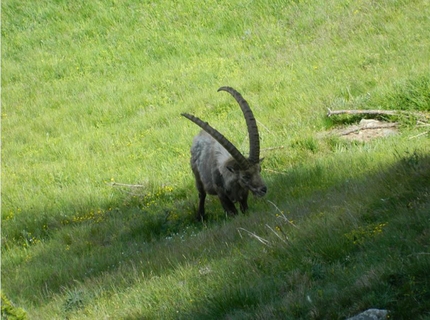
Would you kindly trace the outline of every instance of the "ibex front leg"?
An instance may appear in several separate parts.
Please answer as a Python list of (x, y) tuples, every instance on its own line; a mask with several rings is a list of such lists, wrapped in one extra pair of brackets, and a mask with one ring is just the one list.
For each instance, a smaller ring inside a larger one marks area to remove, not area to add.
[(219, 194), (218, 195), (223, 208), (227, 213), (228, 215), (233, 216), (238, 214), (238, 212), (233, 202), (229, 199), (227, 195), (223, 193)]
[(241, 200), (239, 200), (240, 208), (241, 212), (244, 213), (247, 211), (248, 207), (247, 201), (248, 197), (248, 193), (247, 191)]
[(196, 217), (198, 221), (204, 220), (205, 218), (205, 203), (206, 193), (200, 191), (199, 194), (199, 205), (197, 213), (197, 217)]
[(199, 197), (199, 204), (196, 217), (197, 220), (200, 221), (204, 220), (205, 216), (205, 204), (206, 192), (203, 184), (198, 170), (197, 171), (197, 166), (194, 165), (195, 161), (193, 158), (191, 163), (193, 171), (193, 172), (195, 176), (196, 187), (198, 191)]

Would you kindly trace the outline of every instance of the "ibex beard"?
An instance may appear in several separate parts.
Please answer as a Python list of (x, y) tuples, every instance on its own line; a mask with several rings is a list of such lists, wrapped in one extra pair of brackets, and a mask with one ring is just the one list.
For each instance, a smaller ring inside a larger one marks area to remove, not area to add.
[(199, 194), (199, 204), (197, 214), (197, 219), (201, 220), (205, 218), (205, 199), (207, 194), (213, 195), (217, 195), (225, 211), (230, 215), (236, 215), (238, 211), (234, 203), (238, 202), (242, 212), (244, 212), (249, 208), (247, 203), (249, 191), (259, 198), (263, 196), (267, 193), (267, 188), (261, 176), (261, 163), (260, 154), (259, 135), (256, 121), (248, 104), (238, 92), (230, 87), (222, 87), (217, 91), (227, 91), (235, 98), (241, 108), (245, 118), (248, 130), (250, 148), (249, 157), (245, 158), (233, 144), (219, 132), (207, 123), (192, 115), (188, 114), (181, 114), (199, 126), (203, 129), (194, 139), (191, 149), (191, 167), (195, 177), (196, 184)]

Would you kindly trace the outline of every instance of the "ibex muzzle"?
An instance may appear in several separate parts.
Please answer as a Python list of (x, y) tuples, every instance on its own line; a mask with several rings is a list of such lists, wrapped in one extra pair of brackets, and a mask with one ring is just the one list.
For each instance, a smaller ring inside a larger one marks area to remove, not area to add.
[(191, 149), (191, 167), (194, 174), (200, 200), (196, 219), (201, 220), (205, 218), (205, 210), (204, 206), (205, 202), (206, 194), (217, 195), (225, 211), (230, 215), (236, 215), (238, 212), (235, 206), (235, 202), (239, 202), (241, 211), (244, 212), (249, 208), (247, 202), (249, 190), (256, 196), (260, 197), (266, 194), (267, 188), (260, 174), (261, 170), (260, 147), (258, 128), (253, 113), (248, 104), (241, 95), (237, 91), (230, 87), (222, 87), (217, 91), (225, 91), (230, 93), (237, 101), (244, 115), (248, 129), (250, 149), (248, 158), (242, 155), (238, 149), (226, 138), (219, 132), (207, 123), (192, 115), (184, 113), (182, 115), (192, 121), (203, 129), (194, 139)]

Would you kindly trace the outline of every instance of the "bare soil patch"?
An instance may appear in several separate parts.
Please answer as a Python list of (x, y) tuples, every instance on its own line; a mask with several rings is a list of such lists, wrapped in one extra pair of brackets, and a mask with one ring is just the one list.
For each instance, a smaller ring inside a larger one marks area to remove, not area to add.
[(394, 122), (388, 122), (372, 119), (362, 119), (359, 124), (349, 126), (345, 128), (332, 130), (330, 133), (351, 141), (357, 141), (366, 142), (377, 138), (381, 138), (390, 136), (398, 134), (398, 124)]

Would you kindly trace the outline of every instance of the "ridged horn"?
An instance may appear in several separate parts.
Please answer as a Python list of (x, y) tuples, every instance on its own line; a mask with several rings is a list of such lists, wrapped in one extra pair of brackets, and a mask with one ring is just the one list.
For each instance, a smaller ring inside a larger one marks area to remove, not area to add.
[(219, 87), (218, 91), (225, 91), (231, 94), (236, 100), (241, 108), (242, 111), (245, 118), (249, 136), (249, 156), (248, 161), (253, 164), (259, 163), (260, 159), (260, 145), (259, 134), (257, 124), (254, 115), (247, 102), (242, 96), (241, 94), (231, 87), (224, 86), (220, 88)]
[(205, 131), (213, 137), (216, 141), (222, 145), (239, 164), (240, 168), (245, 169), (249, 169), (250, 163), (230, 141), (223, 135), (218, 131), (212, 127), (207, 123), (196, 117), (190, 114), (182, 113), (181, 115), (193, 122), (199, 126)]

